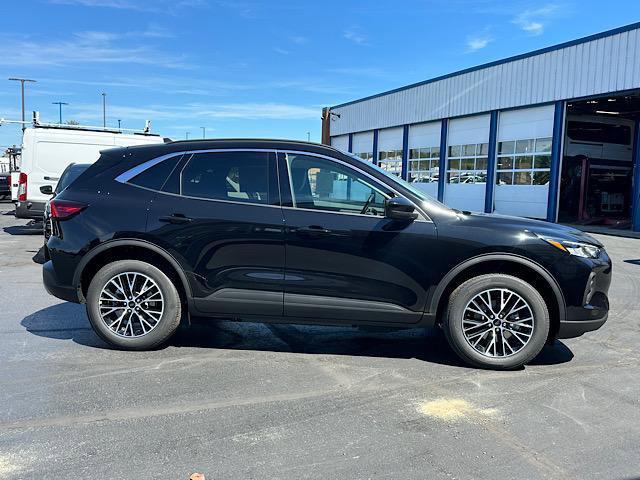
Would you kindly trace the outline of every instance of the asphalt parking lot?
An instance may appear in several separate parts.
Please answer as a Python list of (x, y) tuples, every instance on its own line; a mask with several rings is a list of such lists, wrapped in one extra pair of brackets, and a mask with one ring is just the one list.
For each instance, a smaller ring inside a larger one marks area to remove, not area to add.
[(110, 350), (91, 330), (83, 306), (62, 302), (44, 292), (39, 267), (31, 259), (41, 245), (42, 236), (29, 234), (11, 214), (12, 204), (0, 203), (0, 478), (188, 479), (191, 472), (204, 472), (207, 479), (238, 478), (358, 478), (625, 479), (640, 478), (640, 240), (600, 236), (615, 263), (611, 297), (612, 311), (608, 323), (599, 331), (546, 347), (533, 364), (517, 372), (478, 371), (461, 365), (439, 333), (417, 329), (398, 332), (364, 332), (348, 328), (219, 323), (200, 324), (181, 330), (169, 345), (157, 351), (133, 353)]

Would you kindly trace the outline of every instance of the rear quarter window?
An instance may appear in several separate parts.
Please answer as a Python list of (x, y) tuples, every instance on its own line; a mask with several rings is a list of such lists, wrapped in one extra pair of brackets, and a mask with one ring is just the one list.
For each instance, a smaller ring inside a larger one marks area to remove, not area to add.
[(162, 161), (146, 170), (129, 180), (129, 183), (142, 187), (158, 191), (162, 190), (165, 183), (175, 168), (178, 164), (181, 157), (177, 156)]

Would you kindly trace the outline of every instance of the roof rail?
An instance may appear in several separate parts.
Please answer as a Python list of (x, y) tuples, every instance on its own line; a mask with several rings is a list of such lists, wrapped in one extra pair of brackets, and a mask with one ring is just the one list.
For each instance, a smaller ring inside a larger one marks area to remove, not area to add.
[(39, 112), (35, 111), (34, 110), (32, 123), (34, 127), (70, 129), (89, 131), (100, 131), (112, 133), (129, 133), (147, 135), (158, 135), (151, 133), (151, 121), (146, 119), (144, 128), (142, 129), (119, 128), (102, 126), (79, 125), (55, 123), (49, 123), (41, 122)]
[(137, 129), (93, 126), (85, 125), (62, 124), (60, 123), (46, 123), (40, 121), (40, 115), (38, 111), (34, 111), (32, 120), (30, 121), (10, 120), (0, 117), (0, 126), (7, 124), (16, 124), (26, 126), (31, 125), (36, 128), (53, 128), (73, 130), (118, 133), (128, 133), (142, 135), (147, 135), (160, 136), (157, 134), (151, 133), (151, 120), (145, 120), (145, 127), (142, 129)]

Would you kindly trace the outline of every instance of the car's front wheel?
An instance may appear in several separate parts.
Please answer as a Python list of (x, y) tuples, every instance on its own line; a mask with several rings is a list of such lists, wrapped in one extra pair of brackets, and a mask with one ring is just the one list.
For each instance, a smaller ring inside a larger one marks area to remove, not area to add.
[(486, 274), (468, 280), (456, 288), (450, 296), (448, 312), (443, 325), (446, 336), (453, 349), (465, 362), (478, 367), (497, 369), (514, 369), (531, 361), (544, 347), (550, 329), (550, 320), (547, 305), (538, 291), (531, 285), (518, 277), (502, 274)]
[(97, 272), (91, 281), (86, 296), (88, 317), (96, 333), (104, 340), (117, 347), (132, 350), (150, 349), (167, 341), (178, 327), (181, 317), (181, 303), (179, 293), (169, 277), (164, 272), (152, 265), (138, 260), (120, 260), (106, 265)]

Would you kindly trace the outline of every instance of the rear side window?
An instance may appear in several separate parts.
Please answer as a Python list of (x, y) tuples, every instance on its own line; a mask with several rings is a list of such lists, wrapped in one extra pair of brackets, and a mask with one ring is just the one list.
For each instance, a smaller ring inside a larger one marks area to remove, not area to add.
[(179, 162), (181, 156), (175, 156), (160, 162), (145, 170), (130, 180), (129, 183), (142, 187), (154, 190), (161, 190), (167, 179)]
[(276, 172), (271, 171), (270, 164), (273, 164), (273, 155), (266, 152), (243, 152), (212, 152), (195, 154), (181, 172), (181, 194), (185, 196), (209, 199), (251, 203), (256, 204), (269, 204), (274, 203), (274, 198), (277, 194), (277, 188), (273, 189), (273, 181)]

